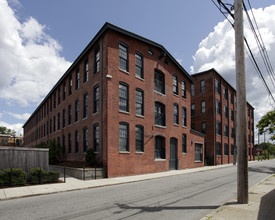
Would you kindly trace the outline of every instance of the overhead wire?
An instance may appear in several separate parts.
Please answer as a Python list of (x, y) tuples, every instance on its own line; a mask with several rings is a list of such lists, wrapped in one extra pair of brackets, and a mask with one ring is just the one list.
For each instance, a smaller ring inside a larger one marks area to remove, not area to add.
[[(248, 56), (260, 78), (263, 83), (263, 84), (273, 101), (275, 104), (275, 100), (272, 93), (271, 92), (268, 86), (258, 65), (250, 47), (245, 37), (244, 36), (244, 40), (249, 53), (247, 54), (251, 56)], [(234, 25), (225, 14), (222, 10), (222, 7), (226, 10), (229, 15), (234, 19), (234, 15), (232, 13), (227, 7), (226, 5), (230, 5), (232, 7), (234, 6), (230, 4), (226, 4), (221, 1), (222, 0), (217, 0), (218, 4), (215, 3), (214, 0), (211, 0), (214, 4), (224, 16), (229, 22), (233, 28), (234, 30)]]
[[(255, 29), (251, 19), (248, 13), (248, 11), (244, 3), (244, 7), (248, 21), (249, 24), (252, 32), (253, 33), (259, 49), (260, 54), (262, 58), (268, 74), (270, 76), (270, 80), (274, 88), (275, 88), (275, 79), (274, 72), (272, 72), (271, 64), (266, 55), (265, 50), (266, 52), (263, 41), (261, 42)], [(258, 31), (259, 33), (259, 30)]]
[(266, 55), (269, 61), (270, 65), (271, 68), (273, 73), (274, 73), (272, 65), (271, 66), (270, 60), (268, 54), (266, 50), (266, 48), (264, 44), (264, 41), (263, 40), (257, 24), (253, 11), (250, 3), (250, 0), (247, 0), (252, 14), (253, 18), (254, 21), (256, 26), (261, 40), (263, 45), (263, 48), (266, 53)]

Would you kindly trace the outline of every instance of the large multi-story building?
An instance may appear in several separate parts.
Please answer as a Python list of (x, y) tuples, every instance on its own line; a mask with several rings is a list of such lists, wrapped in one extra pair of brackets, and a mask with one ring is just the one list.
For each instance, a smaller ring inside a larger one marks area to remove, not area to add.
[[(194, 82), (191, 86), (191, 96), (192, 100), (191, 105), (192, 128), (205, 134), (205, 162), (211, 165), (232, 163), (234, 159), (234, 150), (236, 155), (236, 118), (236, 91), (214, 68), (206, 71), (192, 75)], [(248, 156), (249, 160), (254, 159), (253, 151), (254, 143), (254, 108), (247, 102), (247, 118), (248, 126), (247, 124), (248, 144)]]
[(114, 176), (129, 175), (165, 171), (171, 169), (181, 169), (202, 166), (204, 165), (204, 135), (191, 129), (191, 102), (190, 87), (193, 82), (192, 78), (163, 46), (154, 42), (110, 24), (106, 23), (48, 94), (24, 125), (24, 142), (26, 147), (33, 147), (37, 144), (55, 139), (63, 146), (61, 160), (84, 161), (85, 153), (89, 148), (93, 148), (97, 155), (97, 160), (106, 168), (108, 177)]

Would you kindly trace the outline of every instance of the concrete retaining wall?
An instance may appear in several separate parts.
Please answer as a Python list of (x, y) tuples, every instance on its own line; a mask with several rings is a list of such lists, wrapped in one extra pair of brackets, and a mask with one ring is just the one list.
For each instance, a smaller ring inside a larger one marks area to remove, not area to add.
[(9, 168), (22, 168), (24, 171), (29, 172), (29, 170), (33, 168), (40, 167), (45, 170), (48, 171), (49, 166), (48, 163), (49, 159), (48, 158), (49, 153), (49, 149), (32, 148), (12, 147), (1, 147), (0, 145), (0, 170), (6, 169)]
[[(78, 179), (85, 180), (95, 179), (95, 175), (96, 177), (96, 179), (101, 179), (106, 177), (106, 173), (104, 168), (85, 168), (85, 173), (83, 168), (79, 168), (65, 167), (66, 177), (67, 175)], [(58, 166), (50, 165), (49, 168), (52, 171), (58, 171), (63, 174), (64, 174), (64, 167), (60, 166)]]

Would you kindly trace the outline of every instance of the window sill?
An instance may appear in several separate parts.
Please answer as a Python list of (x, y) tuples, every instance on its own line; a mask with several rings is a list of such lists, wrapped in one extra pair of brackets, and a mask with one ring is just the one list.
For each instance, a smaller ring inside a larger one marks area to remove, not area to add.
[(156, 162), (162, 162), (166, 161), (166, 159), (155, 159)]
[(143, 154), (145, 153), (141, 151), (137, 151), (134, 153), (139, 154)]
[(202, 163), (202, 161), (200, 160), (195, 160), (195, 163)]
[(179, 95), (175, 93), (173, 93), (173, 95), (179, 98)]
[(183, 155), (186, 155), (188, 153), (186, 152), (182, 152)]
[(182, 125), (182, 127), (187, 129), (187, 126)]
[(83, 118), (81, 119), (84, 120), (88, 119), (88, 117), (87, 117)]
[(96, 112), (94, 113), (92, 114), (95, 115), (96, 115), (100, 112)]
[(182, 97), (183, 100), (187, 100), (187, 98), (186, 97)]
[(136, 77), (135, 75), (136, 79), (140, 80), (144, 82), (144, 79), (137, 76)]
[(126, 111), (120, 110), (119, 109), (119, 113), (130, 115), (130, 113)]
[(119, 154), (130, 154), (130, 152), (128, 151), (119, 151)]
[(155, 124), (155, 127), (162, 128), (162, 129), (166, 129), (166, 126), (158, 125)]
[(142, 118), (146, 118), (142, 115), (140, 115), (136, 114), (136, 117)]
[(177, 127), (179, 127), (179, 124), (174, 124), (176, 123), (172, 124)]
[(131, 74), (127, 71), (119, 68), (120, 71), (129, 75)]
[(167, 96), (164, 94), (154, 90), (155, 93), (162, 96)]

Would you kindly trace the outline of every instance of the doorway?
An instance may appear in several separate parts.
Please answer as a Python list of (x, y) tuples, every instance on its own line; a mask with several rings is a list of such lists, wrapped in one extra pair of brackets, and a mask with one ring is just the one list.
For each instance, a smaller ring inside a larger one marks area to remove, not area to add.
[(171, 138), (170, 141), (170, 152), (169, 167), (170, 170), (177, 170), (178, 168), (177, 150), (177, 146), (178, 142), (176, 138)]

